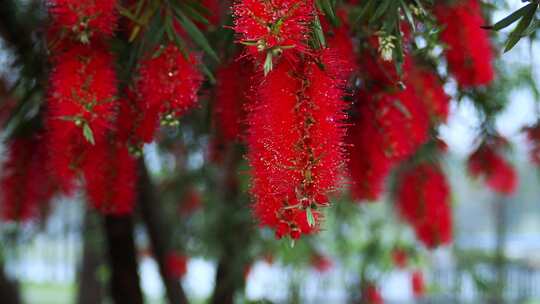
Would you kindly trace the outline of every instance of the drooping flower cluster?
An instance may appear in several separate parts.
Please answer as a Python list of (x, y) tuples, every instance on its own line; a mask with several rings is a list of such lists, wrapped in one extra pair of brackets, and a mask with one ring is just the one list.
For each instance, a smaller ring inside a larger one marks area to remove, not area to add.
[(334, 67), (334, 76), (341, 79), (348, 80), (351, 74), (358, 69), (356, 48), (350, 33), (351, 33), (350, 25), (347, 21), (345, 12), (343, 10), (338, 11), (341, 24), (339, 27), (332, 27), (325, 18), (321, 16), (320, 19), (323, 31), (327, 35), (326, 42), (328, 48), (333, 50), (333, 55), (338, 57), (343, 63), (336, 67)]
[(432, 248), (450, 243), (452, 239), (452, 214), (450, 196), (450, 189), (445, 176), (438, 164), (425, 162), (406, 169), (400, 176), (397, 192), (397, 208), (401, 217), (413, 227), (417, 238), (428, 248)]
[(485, 23), (479, 1), (477, 0), (459, 0), (443, 4), (437, 4), (434, 10), (435, 15), (442, 28), (440, 36), (441, 41), (447, 45), (445, 52), (449, 70), (453, 75), (461, 87), (471, 87), (489, 84), (494, 79), (493, 56), (493, 48), (489, 39), (489, 32), (481, 28)]
[(316, 254), (312, 256), (311, 260), (311, 264), (314, 269), (318, 272), (322, 274), (327, 272), (333, 267), (333, 263), (331, 259), (328, 257), (324, 255), (320, 254)]
[(428, 139), (429, 121), (425, 108), (410, 85), (406, 90), (395, 92), (363, 92), (359, 96), (355, 121), (348, 134), (350, 159), (349, 160), (349, 172), (352, 180), (351, 191), (355, 199), (377, 200), (382, 192), (385, 179), (394, 165), (410, 156)]
[(111, 37), (116, 27), (118, 15), (115, 8), (117, 4), (117, 0), (91, 0), (87, 1), (71, 0), (49, 0), (50, 11), (53, 22), (52, 29), (55, 30), (65, 31), (76, 36), (77, 40), (85, 44), (90, 42), (92, 38)]
[(484, 180), (488, 187), (499, 194), (510, 195), (516, 190), (518, 182), (518, 176), (513, 166), (500, 154), (502, 149), (508, 146), (507, 141), (501, 137), (495, 137), (493, 138), (489, 138), (480, 145), (476, 151), (471, 154), (468, 160), (468, 170), (470, 175), (474, 178), (480, 178)]
[(306, 42), (309, 36), (310, 25), (315, 15), (314, 4), (313, 0), (272, 0), (268, 1), (252, 0), (242, 0), (233, 5), (234, 25), (234, 30), (239, 36), (239, 41), (247, 45), (249, 53), (254, 56), (259, 57), (259, 54), (263, 54), (263, 60), (267, 55), (267, 51), (272, 52), (272, 55), (278, 55), (282, 52), (287, 53), (289, 49), (295, 52), (304, 52), (307, 48)]
[(159, 120), (159, 113), (157, 108), (147, 108), (140, 96), (128, 88), (125, 92), (125, 96), (120, 100), (120, 104), (118, 112), (117, 125), (117, 139), (122, 142), (126, 143), (130, 149), (130, 152), (136, 155), (140, 152), (144, 144), (152, 142), (156, 131)]
[[(103, 141), (108, 131), (113, 128), (115, 115), (116, 77), (113, 65), (113, 56), (102, 46), (95, 46), (91, 48), (80, 45), (76, 45), (53, 59), (55, 65), (50, 76), (50, 93), (48, 101), (50, 121), (54, 124), (60, 124), (60, 128), (69, 129), (77, 128), (79, 137), (87, 136), (86, 140), (98, 143)], [(92, 134), (90, 139), (88, 134), (85, 135), (86, 129), (90, 130)]]
[(411, 278), (411, 285), (414, 297), (417, 298), (424, 296), (425, 292), (425, 284), (423, 274), (420, 270), (417, 270), (412, 273)]
[(7, 147), (7, 158), (0, 171), (0, 215), (1, 219), (11, 221), (23, 221), (32, 219), (37, 217), (54, 194), (56, 190), (49, 176), (49, 173), (46, 167), (46, 147), (39, 136), (32, 136), (13, 139)]
[(398, 248), (400, 247), (394, 249), (391, 253), (392, 256), (392, 260), (395, 266), (401, 269), (405, 268), (407, 266), (408, 262), (408, 255), (406, 251), (402, 248)]
[(136, 193), (137, 170), (136, 161), (133, 156), (129, 153), (127, 146), (122, 142), (113, 142), (105, 144), (96, 145), (90, 148), (86, 157), (82, 165), (82, 171), (85, 179), (87, 196), (95, 209), (107, 214), (126, 214), (132, 211)]
[[(92, 145), (104, 143), (106, 135), (113, 126), (114, 112), (117, 90), (112, 56), (105, 46), (104, 38), (112, 34), (116, 22), (115, 1), (92, 1), (85, 2), (61, 1), (50, 1), (52, 22), (50, 33), (53, 69), (50, 75), (50, 84), (47, 105), (47, 121), (50, 167), (65, 192), (71, 192), (74, 186), (75, 170), (80, 167), (84, 152)], [(65, 31), (69, 35), (62, 35)]]
[(449, 115), (450, 97), (445, 92), (440, 81), (435, 74), (421, 67), (416, 67), (410, 71), (410, 75), (408, 78), (409, 85), (412, 85), (418, 96), (421, 96), (421, 100), (424, 106), (427, 110), (433, 125), (446, 122)]
[(450, 99), (443, 89), (441, 83), (434, 74), (426, 69), (415, 64), (412, 58), (406, 58), (403, 77), (404, 89), (396, 87), (398, 77), (394, 66), (376, 57), (366, 55), (361, 61), (361, 66), (364, 70), (366, 79), (365, 88), (360, 91), (354, 111), (352, 124), (348, 131), (349, 153), (349, 174), (352, 182), (351, 191), (354, 198), (360, 200), (378, 200), (384, 188), (384, 181), (394, 166), (411, 156), (418, 148), (428, 140), (430, 124), (434, 126), (445, 121), (448, 115)]
[[(257, 94), (248, 116), (249, 130), (247, 138), (249, 149), (248, 157), (252, 171), (253, 178), (252, 193), (255, 199), (254, 211), (261, 224), (274, 228), (278, 238), (288, 235), (294, 239), (317, 230), (321, 207), (328, 205), (327, 193), (335, 190), (340, 168), (343, 161), (342, 155), (344, 130), (341, 125), (345, 118), (341, 87), (342, 81), (332, 77), (312, 60), (305, 59), (297, 61), (283, 61), (263, 79), (256, 89)], [(331, 67), (340, 62), (322, 62), (323, 67)], [(320, 56), (324, 60), (333, 56)]]
[(383, 304), (384, 302), (383, 298), (378, 289), (374, 284), (370, 283), (363, 289), (362, 293), (362, 297), (363, 301), (364, 302), (368, 304)]
[(187, 272), (187, 263), (188, 259), (186, 256), (176, 252), (170, 252), (166, 257), (166, 264), (167, 274), (170, 278), (175, 279), (180, 279), (184, 277)]
[(198, 61), (194, 55), (190, 55), (187, 59), (179, 48), (173, 44), (169, 44), (161, 49), (157, 50), (155, 55), (141, 62), (139, 72), (139, 79), (137, 83), (137, 89), (147, 109), (157, 109), (161, 115), (163, 120), (168, 123), (176, 122), (178, 118), (195, 105), (197, 100), (197, 93), (203, 78), (196, 66)]
[(126, 105), (119, 104), (114, 59), (106, 45), (106, 39), (112, 36), (117, 23), (116, 1), (97, 0), (85, 1), (53, 0), (49, 2), (52, 21), (49, 33), (53, 67), (51, 72), (47, 108), (47, 145), (49, 157), (48, 162), (49, 169), (54, 173), (55, 181), (60, 184), (64, 192), (70, 193), (77, 184), (77, 177), (83, 177), (88, 201), (95, 208), (104, 213), (111, 214), (123, 214), (131, 212), (135, 198), (136, 166), (135, 160), (128, 152), (126, 131), (117, 128), (124, 127), (129, 117), (118, 118), (120, 108), (126, 110)]
[(243, 58), (240, 58), (219, 69), (216, 74), (217, 84), (216, 83), (214, 113), (217, 132), (221, 140), (228, 142), (238, 140), (243, 134), (243, 128), (246, 117), (245, 107), (247, 106), (249, 91), (251, 87), (251, 79), (254, 73), (252, 62)]

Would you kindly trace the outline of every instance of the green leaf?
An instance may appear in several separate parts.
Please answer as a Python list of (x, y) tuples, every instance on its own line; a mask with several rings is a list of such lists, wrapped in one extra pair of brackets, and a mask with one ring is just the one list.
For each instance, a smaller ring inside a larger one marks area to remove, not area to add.
[(95, 145), (95, 141), (94, 139), (93, 132), (88, 124), (88, 123), (85, 122), (83, 125), (83, 135), (88, 142), (93, 145)]
[(319, 0), (317, 2), (324, 13), (326, 18), (331, 22), (333, 26), (338, 26), (339, 24), (339, 20), (336, 16), (333, 5), (330, 1), (331, 0)]
[(179, 17), (179, 21), (183, 28), (193, 40), (196, 44), (200, 46), (208, 55), (216, 61), (219, 62), (219, 58), (213, 49), (204, 35), (193, 22), (180, 11), (181, 10), (176, 9), (175, 11), (178, 17)]
[(530, 35), (534, 33), (538, 28), (540, 24), (540, 21), (538, 20), (534, 20), (526, 30), (522, 33), (522, 37), (525, 37)]
[[(184, 56), (184, 57), (188, 58), (188, 53), (187, 53), (185, 48), (185, 44), (182, 38), (176, 32), (173, 26), (171, 18), (167, 18), (166, 21), (165, 30), (167, 34), (169, 40), (172, 40), (180, 50)], [(170, 22), (167, 21), (170, 20)]]
[(521, 38), (523, 33), (527, 28), (531, 22), (537, 9), (538, 5), (537, 3), (530, 3), (534, 5), (528, 7), (523, 16), (514, 30), (510, 34), (505, 47), (504, 52), (507, 52), (513, 48)]
[(307, 220), (309, 227), (314, 227), (315, 225), (315, 219), (311, 208), (309, 206), (306, 210), (306, 214)]
[(320, 48), (325, 48), (326, 46), (326, 42), (322, 28), (320, 21), (318, 17), (319, 16), (315, 16), (314, 21), (313, 28), (316, 39), (318, 42), (320, 46)]
[(205, 64), (201, 64), (200, 66), (202, 71), (208, 78), (211, 84), (215, 84), (216, 82), (216, 80), (213, 74), (208, 68)]
[(372, 23), (376, 21), (386, 13), (390, 5), (394, 0), (382, 0), (372, 16), (370, 17), (369, 22), (370, 23)]
[(209, 22), (208, 19), (203, 15), (197, 11), (197, 9), (192, 6), (188, 5), (183, 2), (179, 2), (182, 7), (182, 11), (186, 13), (189, 17), (191, 19), (204, 24), (208, 26)]
[(485, 26), (482, 28), (498, 31), (510, 25), (522, 17), (532, 5), (533, 6), (537, 4), (531, 3), (515, 11), (506, 17), (492, 25), (493, 26)]
[(416, 33), (416, 27), (412, 13), (407, 5), (404, 1), (405, 0), (400, 0), (401, 6), (406, 18), (408, 23), (409, 23), (414, 33), (415, 31)]
[(365, 3), (363, 8), (362, 9), (358, 14), (354, 20), (354, 23), (357, 23), (363, 20), (364, 20), (364, 18), (368, 16), (370, 11), (373, 9), (376, 4), (378, 0), (371, 0), (366, 3)]
[(117, 5), (117, 9), (120, 15), (127, 18), (136, 23), (139, 25), (141, 24), (141, 21), (127, 9), (121, 6), (122, 5)]
[(272, 52), (267, 52), (267, 53), (263, 67), (264, 74), (265, 76), (272, 70), (273, 66), (273, 59)]

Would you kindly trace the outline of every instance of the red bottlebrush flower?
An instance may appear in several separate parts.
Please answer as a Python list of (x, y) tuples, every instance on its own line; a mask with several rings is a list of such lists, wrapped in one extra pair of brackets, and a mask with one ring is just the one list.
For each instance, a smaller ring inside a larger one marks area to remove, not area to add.
[(470, 87), (489, 84), (494, 79), (493, 56), (493, 52), (491, 43), (489, 39), (489, 32), (479, 27), (485, 24), (480, 5), (478, 0), (461, 0), (452, 2), (452, 4), (438, 4), (435, 8), (434, 13), (443, 28), (440, 35), (441, 41), (445, 43), (448, 47), (445, 52), (449, 70), (455, 77), (459, 85), (463, 87)]
[(91, 0), (87, 1), (71, 0), (49, 0), (50, 10), (51, 16), (53, 20), (53, 26), (60, 27), (76, 34), (82, 43), (87, 43), (95, 35), (107, 37), (111, 36), (116, 28), (118, 17), (116, 10), (117, 0)]
[(242, 134), (243, 125), (246, 114), (244, 109), (247, 102), (247, 95), (251, 85), (251, 78), (253, 75), (253, 67), (250, 61), (241, 59), (237, 59), (231, 63), (219, 69), (216, 74), (217, 84), (216, 83), (214, 114), (216, 118), (218, 136), (220, 135), (225, 143), (239, 139)]
[(451, 243), (452, 237), (452, 216), (450, 196), (450, 189), (445, 176), (440, 168), (437, 164), (422, 163), (409, 168), (400, 176), (400, 180), (397, 191), (397, 207), (401, 216), (414, 228), (417, 238), (429, 248), (434, 248), (440, 245)]
[(172, 252), (166, 255), (166, 263), (167, 273), (170, 278), (176, 279), (180, 279), (184, 277), (187, 272), (187, 257), (183, 255), (179, 254), (175, 252)]
[(96, 145), (90, 148), (82, 165), (86, 188), (87, 198), (94, 208), (105, 214), (126, 214), (131, 212), (135, 201), (137, 174), (136, 160), (129, 153), (127, 147), (121, 143), (115, 142), (108, 144), (102, 144)]
[(0, 211), (0, 215), (3, 220), (18, 221), (22, 221), (29, 220), (36, 217), (53, 196), (55, 191), (55, 187), (48, 175), (48, 171), (46, 167), (46, 147), (38, 136), (34, 136), (29, 138), (15, 138), (8, 146), (7, 158), (0, 171)]
[(154, 136), (159, 124), (159, 113), (157, 107), (152, 107), (147, 109), (145, 104), (141, 97), (129, 90), (126, 93), (126, 97), (119, 100), (119, 110), (117, 122), (117, 137), (120, 142), (127, 143), (131, 148), (142, 149), (143, 144), (152, 142)]
[(538, 123), (533, 126), (525, 128), (524, 130), (526, 134), (528, 142), (529, 142), (530, 146), (530, 152), (529, 150), (530, 160), (536, 165), (540, 165), (540, 123)]
[(392, 252), (392, 259), (395, 266), (401, 269), (405, 268), (407, 266), (408, 262), (408, 256), (407, 252), (403, 249), (399, 248), (395, 248)]
[(376, 286), (372, 284), (369, 284), (364, 288), (362, 296), (366, 303), (369, 304), (382, 304), (385, 302), (384, 301), (379, 291)]
[(397, 70), (394, 61), (387, 61), (382, 58), (378, 51), (380, 45), (377, 36), (370, 36), (367, 41), (367, 48), (360, 50), (360, 56), (357, 57), (359, 62), (359, 73), (366, 83), (366, 85), (370, 90), (381, 91), (385, 90), (389, 88), (394, 88), (398, 86), (398, 82), (406, 78), (410, 65), (411, 59), (409, 56), (405, 56), (405, 62), (402, 76)]
[(54, 67), (50, 77), (50, 86), (47, 113), (47, 138), (51, 169), (57, 182), (61, 184), (64, 191), (69, 193), (73, 188), (74, 173), (73, 169), (79, 166), (85, 150), (91, 141), (98, 145), (104, 143), (106, 135), (112, 128), (115, 115), (116, 78), (111, 54), (98, 45), (91, 48), (83, 46), (75, 46), (53, 59)]
[(385, 178), (389, 173), (394, 163), (391, 159), (386, 156), (381, 149), (383, 146), (382, 137), (378, 134), (379, 130), (373, 121), (369, 122), (369, 116), (365, 116), (364, 113), (360, 113), (360, 117), (355, 121), (359, 122), (350, 126), (347, 135), (349, 157), (347, 162), (349, 174), (352, 182), (351, 187), (351, 194), (356, 199), (365, 199), (373, 201), (378, 199), (383, 190)]
[(325, 273), (327, 272), (333, 267), (333, 263), (331, 259), (326, 256), (318, 254), (315, 254), (311, 259), (311, 263), (312, 267), (320, 273)]
[(341, 79), (348, 80), (353, 71), (358, 70), (357, 56), (358, 57), (353, 40), (350, 34), (351, 30), (349, 25), (346, 21), (346, 18), (343, 11), (338, 11), (342, 24), (338, 27), (333, 27), (321, 16), (320, 18), (323, 29), (327, 36), (326, 41), (328, 48), (333, 52), (329, 54), (338, 57), (343, 63), (334, 67), (329, 67), (332, 69), (339, 68), (339, 70), (335, 71), (333, 76)]
[(446, 122), (449, 114), (450, 98), (445, 92), (440, 81), (435, 74), (419, 67), (411, 71), (409, 77), (407, 78), (410, 85), (412, 85), (417, 94), (421, 99), (424, 105), (428, 110), (431, 120), (435, 123)]
[(414, 271), (412, 274), (411, 280), (411, 284), (413, 292), (413, 295), (417, 298), (422, 297), (425, 293), (425, 286), (424, 279), (423, 275), (421, 271)]
[(184, 197), (182, 201), (179, 206), (180, 215), (187, 216), (191, 214), (197, 210), (201, 208), (202, 200), (201, 195), (198, 191), (194, 189), (190, 189)]
[(316, 230), (320, 214), (315, 210), (328, 204), (326, 195), (335, 189), (340, 168), (343, 161), (343, 148), (342, 139), (344, 135), (343, 126), (345, 105), (341, 99), (341, 81), (330, 77), (313, 62), (300, 63), (296, 66), (285, 60), (265, 78), (258, 89), (257, 101), (248, 116), (249, 128), (248, 141), (249, 151), (248, 156), (252, 170), (253, 180), (252, 193), (255, 198), (254, 212), (261, 224), (272, 227), (276, 230), (276, 237), (288, 235), (295, 239), (304, 233), (310, 233)]
[(177, 119), (196, 104), (197, 100), (197, 93), (202, 83), (203, 78), (200, 72), (196, 67), (198, 61), (194, 55), (190, 55), (187, 59), (175, 45), (171, 44), (157, 51), (154, 56), (147, 59), (141, 62), (139, 70), (139, 78), (137, 82), (137, 88), (141, 97), (146, 103), (146, 108), (149, 109), (157, 108), (165, 121), (171, 122)]
[(310, 25), (314, 19), (315, 13), (314, 1), (310, 0), (272, 0), (268, 1), (250, 0), (242, 0), (233, 5), (234, 25), (234, 30), (239, 36), (239, 41), (248, 45), (249, 52), (256, 57), (260, 52), (269, 50), (274, 51), (283, 51), (287, 52), (291, 50), (299, 52), (304, 52), (307, 48), (306, 43), (309, 37)]
[[(53, 59), (54, 67), (50, 77), (51, 84), (49, 102), (49, 109), (52, 119), (62, 120), (67, 124), (73, 124), (82, 127), (86, 124), (91, 129), (95, 142), (100, 142), (111, 128), (115, 115), (115, 98), (117, 91), (116, 87), (117, 83), (113, 63), (113, 58), (109, 52), (100, 46), (87, 47), (83, 46), (74, 46), (69, 50), (60, 54)], [(79, 133), (83, 136), (83, 130)]]
[(410, 86), (406, 90), (395, 93), (385, 92), (362, 92), (359, 96), (359, 100), (355, 122), (350, 128), (348, 136), (349, 146), (349, 173), (352, 181), (351, 192), (356, 199), (363, 199), (374, 200), (378, 199), (383, 189), (384, 181), (393, 166), (398, 162), (408, 157), (428, 139), (429, 119), (425, 108)]
[[(251, 191), (255, 199), (254, 211), (261, 224), (277, 228), (276, 235), (280, 237), (295, 231), (295, 236), (299, 237), (302, 227), (305, 233), (312, 231), (307, 222), (305, 211), (301, 208), (294, 208), (297, 203), (295, 186), (301, 184), (302, 175), (296, 168), (297, 149), (295, 147), (300, 140), (300, 133), (295, 127), (297, 122), (294, 111), (297, 101), (296, 93), (299, 89), (299, 81), (288, 72), (295, 67), (285, 63), (279, 65), (264, 79), (259, 88), (256, 103), (248, 115), (249, 131), (247, 140), (249, 148), (248, 157), (252, 171), (253, 182)], [(294, 223), (295, 218), (299, 218), (301, 223)]]
[(512, 194), (516, 190), (518, 182), (518, 177), (516, 172), (512, 165), (499, 154), (497, 151), (501, 144), (485, 142), (476, 151), (471, 154), (468, 161), (468, 170), (472, 177), (484, 179), (489, 188), (501, 194), (508, 195)]

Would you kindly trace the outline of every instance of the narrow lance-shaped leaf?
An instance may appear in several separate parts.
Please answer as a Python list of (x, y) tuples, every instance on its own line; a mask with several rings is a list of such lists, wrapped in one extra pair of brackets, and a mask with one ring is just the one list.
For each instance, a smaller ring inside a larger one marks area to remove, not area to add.
[(531, 22), (534, 16), (537, 9), (538, 5), (537, 3), (530, 3), (534, 5), (528, 7), (524, 15), (521, 19), (516, 27), (509, 36), (505, 47), (504, 52), (511, 50), (517, 43), (521, 38), (523, 33), (527, 28)]
[(184, 29), (190, 36), (196, 44), (200, 46), (208, 55), (218, 62), (220, 61), (219, 58), (213, 49), (204, 35), (193, 22), (180, 11), (181, 10), (176, 9), (175, 11), (178, 17), (179, 17), (179, 21)]
[(83, 135), (88, 142), (93, 145), (95, 145), (95, 141), (94, 139), (93, 132), (87, 122), (83, 123)]
[(532, 6), (537, 5), (533, 3), (530, 3), (515, 11), (506, 17), (492, 25), (493, 26), (482, 26), (482, 28), (487, 29), (498, 31), (502, 29), (507, 27), (522, 17), (530, 8)]

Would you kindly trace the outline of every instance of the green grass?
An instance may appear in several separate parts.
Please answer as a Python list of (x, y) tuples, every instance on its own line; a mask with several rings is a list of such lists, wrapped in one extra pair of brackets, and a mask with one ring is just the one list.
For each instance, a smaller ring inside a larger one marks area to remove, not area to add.
[[(33, 304), (73, 304), (76, 298), (77, 286), (73, 284), (63, 284), (41, 283), (24, 283), (21, 285), (24, 303)], [(163, 300), (159, 299), (151, 299), (147, 298), (144, 303), (151, 304), (164, 304)], [(110, 303), (109, 301), (104, 303)]]
[(22, 290), (24, 301), (25, 303), (38, 304), (72, 304), (75, 296), (75, 286), (71, 284), (57, 284), (45, 283), (41, 284), (33, 283), (22, 283)]

